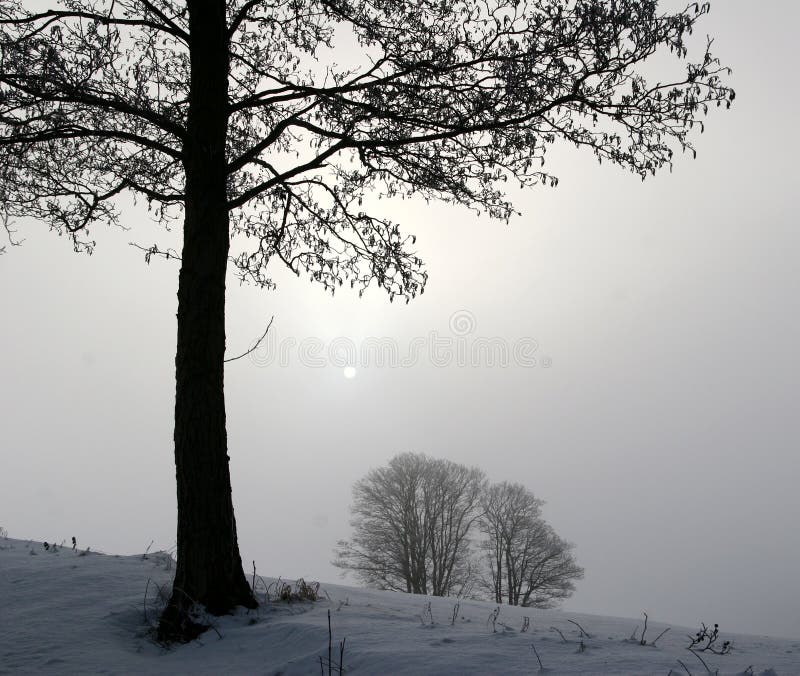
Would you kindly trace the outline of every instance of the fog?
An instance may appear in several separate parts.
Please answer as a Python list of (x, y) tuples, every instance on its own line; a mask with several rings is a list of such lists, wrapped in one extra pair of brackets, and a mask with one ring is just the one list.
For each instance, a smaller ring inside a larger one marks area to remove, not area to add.
[[(702, 27), (716, 38), (715, 53), (734, 69), (735, 107), (711, 112), (705, 134), (695, 137), (698, 159), (678, 155), (674, 170), (645, 181), (563, 146), (548, 158), (560, 187), (513, 193), (521, 215), (506, 225), (458, 208), (412, 201), (380, 202), (382, 210), (418, 236), (417, 246), (431, 276), (425, 294), (407, 305), (392, 303), (376, 288), (361, 297), (344, 289), (332, 297), (307, 280), (277, 273), (278, 289), (267, 293), (229, 279), (227, 336), (231, 356), (246, 351), (275, 316), (269, 339), (252, 356), (227, 364), (226, 389), (233, 492), (243, 561), (266, 575), (339, 581), (339, 571), (330, 564), (335, 541), (349, 536), (348, 507), (353, 482), (400, 451), (414, 451), (479, 466), (494, 480), (520, 481), (547, 502), (543, 513), (560, 535), (576, 544), (576, 558), (587, 572), (566, 608), (589, 613), (637, 617), (691, 625), (718, 622), (723, 630), (800, 637), (800, 535), (798, 384), (798, 174), (796, 2), (717, 0)], [(172, 434), (177, 264), (155, 259), (149, 266), (129, 243), (176, 245), (178, 233), (159, 232), (139, 207), (128, 209), (125, 231), (96, 228), (94, 256), (74, 255), (69, 244), (33, 221), (16, 224), (24, 243), (0, 257), (0, 383), (0, 523), (14, 537), (61, 541), (75, 535), (80, 546), (120, 554), (172, 546), (176, 538)], [(339, 359), (353, 345), (358, 353), (371, 338), (388, 338), (405, 363), (393, 366)], [(471, 346), (484, 337), (510, 351), (507, 366), (472, 358)], [(430, 352), (435, 337), (450, 341), (451, 359)]]

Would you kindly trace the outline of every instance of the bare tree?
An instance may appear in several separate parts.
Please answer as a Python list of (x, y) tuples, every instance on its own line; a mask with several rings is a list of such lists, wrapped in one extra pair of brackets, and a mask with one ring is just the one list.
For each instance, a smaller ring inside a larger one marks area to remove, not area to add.
[[(178, 562), (173, 593), (159, 628), (163, 639), (188, 639), (201, 630), (190, 618), (194, 601), (216, 614), (256, 604), (242, 571), (231, 497), (224, 398), (225, 284), (229, 264), (242, 278), (273, 287), (269, 264), (276, 262), (333, 290), (346, 282), (362, 291), (374, 282), (392, 297), (411, 298), (422, 291), (427, 277), (412, 242), (390, 219), (366, 212), (366, 196), (416, 195), (458, 203), (507, 220), (514, 210), (502, 191), (509, 178), (524, 186), (556, 183), (543, 169), (545, 149), (561, 139), (645, 177), (671, 162), (675, 149), (692, 150), (688, 134), (712, 105), (730, 104), (734, 94), (720, 78), (727, 71), (706, 48), (668, 81), (649, 83), (638, 67), (657, 51), (668, 51), (687, 61), (687, 38), (709, 5), (691, 2), (683, 11), (661, 12), (656, 0), (468, 0), (379, 3), (363, 0), (53, 0), (54, 9), (32, 13), (18, 0), (4, 0), (0, 8), (0, 213), (5, 217), (35, 217), (70, 239), (77, 251), (92, 251), (91, 227), (97, 223), (122, 224), (117, 198), (124, 193), (146, 200), (158, 222), (182, 219), (176, 365), (175, 446), (178, 510)], [(321, 59), (343, 32), (359, 43), (361, 62), (346, 69)]]
[(471, 572), (469, 556), (471, 543), (469, 537), (480, 514), (480, 499), (486, 483), (485, 476), (481, 470), (444, 460), (433, 461), (427, 472), (424, 492), (429, 551), (431, 594), (438, 596), (448, 596), (468, 583)]
[(516, 605), (548, 608), (571, 596), (575, 589), (574, 581), (584, 578), (584, 569), (577, 564), (573, 551), (574, 545), (559, 537), (549, 525), (543, 538), (530, 541), (527, 567), (523, 568), (524, 574), (520, 575), (517, 585), (513, 592), (513, 597)]
[(491, 593), (494, 602), (543, 608), (550, 607), (571, 595), (574, 590), (574, 581), (583, 577), (583, 570), (575, 561), (571, 545), (558, 536), (540, 515), (543, 502), (522, 485), (504, 482), (489, 487), (483, 495), (483, 512), (480, 522), (480, 529), (484, 536), (481, 546), (487, 571), (483, 586)]
[(353, 503), (351, 507), (353, 534), (351, 541), (340, 541), (334, 564), (343, 569), (353, 571), (367, 586), (411, 593), (426, 594), (428, 590), (426, 558), (428, 547), (423, 496), (424, 472), (430, 460), (424, 456), (407, 453), (394, 457), (386, 467), (373, 469), (353, 486)]
[(406, 453), (394, 457), (386, 467), (372, 470), (353, 487), (352, 524), (354, 531), (352, 540), (339, 542), (335, 565), (353, 572), (366, 584), (377, 588), (447, 597), (466, 586), (472, 573), (470, 562), (470, 533), (480, 514), (480, 499), (485, 482), (484, 474), (479, 470), (445, 460), (436, 460), (421, 454)]
[[(515, 586), (513, 581), (507, 581), (505, 571), (512, 553), (508, 551), (510, 545), (527, 526), (541, 523), (541, 506), (543, 502), (535, 497), (521, 485), (504, 483), (490, 485), (482, 499), (482, 516), (480, 522), (480, 529), (485, 537), (481, 545), (484, 552), (489, 575), (484, 586), (490, 589), (495, 602), (503, 603), (507, 588)], [(515, 567), (511, 565), (512, 573)]]

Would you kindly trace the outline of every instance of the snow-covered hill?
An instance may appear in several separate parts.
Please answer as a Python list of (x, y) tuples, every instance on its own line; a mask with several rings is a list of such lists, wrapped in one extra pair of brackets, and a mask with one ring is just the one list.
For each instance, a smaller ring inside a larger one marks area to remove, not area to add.
[[(497, 605), (463, 600), (453, 623), (454, 600), (364, 590), (337, 585), (322, 585), (322, 600), (315, 603), (271, 603), (255, 611), (215, 620), (216, 630), (207, 632), (198, 641), (166, 651), (151, 641), (150, 625), (157, 619), (158, 587), (169, 583), (172, 563), (166, 555), (116, 556), (79, 552), (66, 547), (47, 551), (41, 542), (0, 539), (0, 674), (319, 674), (321, 657), (328, 656), (328, 610), (332, 617), (333, 658), (338, 661), (339, 641), (346, 638), (344, 657), (346, 674), (536, 674), (540, 667), (531, 645), (535, 645), (547, 673), (552, 674), (686, 674), (679, 660), (696, 676), (707, 672), (700, 660), (687, 650), (688, 637), (698, 629), (672, 627), (653, 648), (630, 639), (636, 625), (640, 637), (643, 619), (624, 619), (502, 607), (493, 629), (490, 618)], [(732, 654), (719, 656), (706, 652), (701, 654), (712, 673), (800, 676), (800, 641), (727, 634), (724, 628), (725, 618), (702, 618), (708, 623), (720, 622), (721, 640), (733, 641)], [(651, 641), (668, 626), (658, 623), (653, 609), (646, 638)], [(568, 620), (575, 620), (590, 636), (581, 637), (579, 628)], [(530, 618), (530, 631), (521, 631), (526, 616)]]

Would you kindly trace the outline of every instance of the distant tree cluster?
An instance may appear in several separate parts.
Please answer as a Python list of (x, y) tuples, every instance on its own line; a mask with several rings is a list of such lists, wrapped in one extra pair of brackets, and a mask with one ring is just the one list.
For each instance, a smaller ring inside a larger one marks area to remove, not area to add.
[(490, 485), (483, 471), (446, 460), (434, 459), (422, 454), (405, 453), (394, 457), (386, 466), (372, 470), (353, 486), (352, 539), (338, 542), (334, 564), (346, 571), (352, 572), (365, 584), (375, 588), (438, 596), (460, 596), (489, 597), (499, 603), (524, 606), (549, 607), (573, 594), (575, 580), (582, 579), (584, 570), (576, 563), (572, 545), (558, 536), (541, 515), (542, 501), (523, 485), (504, 482)]

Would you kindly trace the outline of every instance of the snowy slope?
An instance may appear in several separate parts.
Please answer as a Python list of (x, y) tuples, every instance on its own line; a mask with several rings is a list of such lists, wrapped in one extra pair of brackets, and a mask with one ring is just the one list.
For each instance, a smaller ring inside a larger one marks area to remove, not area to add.
[[(361, 590), (337, 585), (323, 585), (326, 595), (318, 603), (269, 604), (258, 611), (216, 620), (218, 634), (209, 630), (199, 641), (167, 651), (151, 642), (148, 622), (155, 622), (158, 586), (169, 583), (171, 563), (165, 555), (124, 557), (75, 552), (66, 547), (55, 553), (44, 549), (42, 543), (0, 539), (0, 674), (34, 674), (320, 674), (319, 656), (328, 657), (327, 612), (331, 610), (335, 658), (338, 654), (338, 641), (346, 637), (344, 662), (348, 674), (535, 674), (540, 670), (531, 646), (534, 642), (548, 674), (669, 674), (686, 674), (678, 659), (695, 675), (707, 673), (703, 664), (687, 650), (687, 634), (697, 629), (674, 627), (652, 647), (630, 641), (631, 631), (643, 621), (502, 607), (494, 633), (488, 620), (496, 604), (462, 601), (456, 624), (451, 624), (454, 600)], [(723, 618), (704, 618), (707, 623), (720, 622), (722, 638), (734, 642), (732, 655), (702, 654), (710, 668), (722, 674), (800, 675), (800, 641), (725, 634)], [(653, 640), (665, 627), (652, 617), (646, 638)], [(420, 620), (429, 601), (434, 624)], [(521, 633), (525, 615), (531, 618), (532, 631)], [(592, 637), (580, 639), (575, 619)], [(561, 630), (565, 640), (551, 626)]]

